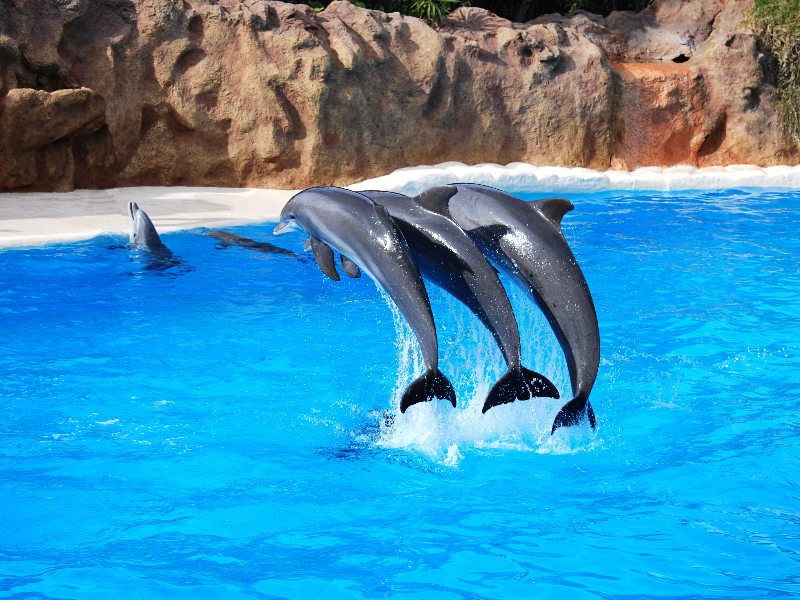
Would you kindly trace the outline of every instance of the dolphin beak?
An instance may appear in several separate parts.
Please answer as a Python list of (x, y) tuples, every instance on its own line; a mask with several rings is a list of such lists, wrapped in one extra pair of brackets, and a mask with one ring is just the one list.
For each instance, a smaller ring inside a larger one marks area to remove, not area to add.
[(273, 231), (273, 235), (279, 235), (285, 233), (287, 233), (293, 229), (297, 227), (292, 219), (287, 221), (278, 223), (278, 224)]
[(135, 230), (136, 226), (135, 221), (135, 216), (138, 206), (132, 202), (128, 202), (128, 213), (130, 221), (130, 241), (132, 244), (135, 240)]

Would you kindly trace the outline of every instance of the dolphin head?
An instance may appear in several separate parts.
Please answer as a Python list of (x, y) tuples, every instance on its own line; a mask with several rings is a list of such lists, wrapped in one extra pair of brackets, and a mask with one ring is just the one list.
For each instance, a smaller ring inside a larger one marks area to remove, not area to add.
[(273, 229), (273, 235), (280, 235), (296, 229), (300, 228), (296, 221), (296, 212), (297, 204), (295, 200), (296, 196), (295, 196), (283, 207), (278, 225)]
[(140, 209), (134, 201), (127, 204), (131, 227), (130, 243), (137, 244), (142, 244), (150, 246), (162, 246), (163, 244), (152, 222), (146, 213)]

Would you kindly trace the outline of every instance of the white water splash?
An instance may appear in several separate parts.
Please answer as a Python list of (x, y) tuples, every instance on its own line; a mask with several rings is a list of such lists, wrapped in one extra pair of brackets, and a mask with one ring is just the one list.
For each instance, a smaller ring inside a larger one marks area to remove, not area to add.
[(388, 295), (381, 291), (392, 311), (396, 334), (395, 344), (398, 358), (398, 373), (392, 400), (392, 419), (384, 420), (376, 444), (385, 448), (401, 448), (420, 452), (437, 462), (453, 467), (457, 466), (467, 451), (517, 450), (560, 454), (585, 450), (597, 443), (596, 434), (588, 425), (561, 429), (554, 436), (550, 435), (553, 420), (561, 407), (571, 396), (569, 375), (561, 349), (548, 323), (538, 307), (510, 282), (505, 282), (519, 325), (524, 366), (545, 375), (560, 391), (562, 399), (538, 398), (495, 407), (482, 415), (482, 407), (489, 389), (507, 371), (502, 355), (490, 333), (464, 305), (437, 288), (428, 286), (436, 321), (439, 344), (439, 368), (451, 381), (456, 391), (458, 406), (454, 409), (448, 401), (436, 400), (415, 405), (402, 414), (399, 409), (401, 396), (408, 384), (424, 372), (424, 365), (416, 337)]

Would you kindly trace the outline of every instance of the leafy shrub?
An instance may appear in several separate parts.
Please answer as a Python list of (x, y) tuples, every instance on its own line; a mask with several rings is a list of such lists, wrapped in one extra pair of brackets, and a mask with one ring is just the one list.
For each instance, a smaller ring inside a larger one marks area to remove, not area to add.
[(406, 14), (420, 18), (433, 23), (439, 23), (443, 17), (456, 7), (469, 4), (469, 2), (465, 2), (461, 0), (416, 0), (406, 8)]
[(796, 141), (800, 142), (800, 0), (756, 0), (754, 7), (743, 20), (743, 24), (752, 28), (759, 42), (760, 50), (767, 56), (771, 67), (775, 74), (785, 121), (789, 132)]

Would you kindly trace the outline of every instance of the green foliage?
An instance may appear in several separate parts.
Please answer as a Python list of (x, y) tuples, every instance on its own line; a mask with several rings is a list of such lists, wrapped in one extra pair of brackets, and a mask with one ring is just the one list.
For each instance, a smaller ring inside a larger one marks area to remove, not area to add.
[(408, 15), (420, 18), (432, 23), (439, 23), (443, 17), (456, 7), (470, 3), (459, 0), (415, 0), (406, 9)]
[(743, 20), (743, 24), (752, 28), (758, 39), (761, 51), (768, 57), (770, 65), (775, 72), (777, 86), (781, 101), (785, 122), (788, 130), (795, 140), (800, 142), (800, 0), (756, 0), (754, 8)]

